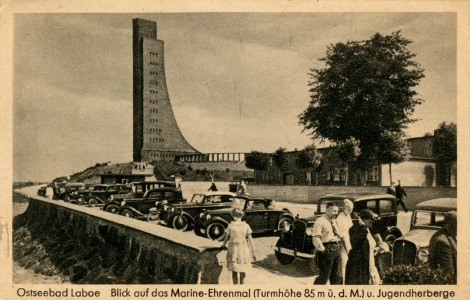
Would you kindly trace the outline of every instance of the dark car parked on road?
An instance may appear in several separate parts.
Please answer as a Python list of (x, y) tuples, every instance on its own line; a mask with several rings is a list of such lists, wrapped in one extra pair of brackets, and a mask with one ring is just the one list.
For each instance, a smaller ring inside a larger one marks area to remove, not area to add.
[(147, 191), (151, 189), (161, 188), (166, 187), (170, 187), (175, 188), (176, 186), (174, 182), (172, 181), (142, 181), (138, 182), (132, 182), (129, 184), (130, 190), (128, 193), (124, 194), (117, 194), (112, 197), (114, 200), (118, 201), (122, 200), (126, 198), (142, 198)]
[(123, 184), (96, 184), (89, 187), (89, 191), (85, 196), (84, 203), (80, 204), (88, 203), (89, 206), (96, 206), (103, 205), (111, 200), (112, 196), (129, 194), (128, 193), (133, 191), (130, 186)]
[(187, 199), (183, 198), (181, 190), (167, 187), (168, 188), (161, 188), (151, 189), (146, 192), (143, 197), (127, 197), (124, 199), (120, 200), (111, 199), (108, 203), (103, 206), (103, 210), (108, 212), (115, 213), (128, 217), (137, 218), (146, 218), (149, 220), (155, 220), (160, 214), (163, 208), (163, 204), (185, 203)]
[(160, 218), (169, 226), (179, 230), (187, 230), (193, 227), (194, 223), (194, 218), (204, 211), (231, 207), (233, 203), (233, 198), (236, 194), (228, 192), (205, 192), (207, 193), (195, 194), (189, 202), (169, 205), (162, 213)]
[(410, 231), (401, 237), (395, 240), (393, 248), (393, 265), (415, 265), (427, 263), (429, 252), (429, 246), (430, 240), (434, 233), (441, 229), (444, 221), (445, 214), (450, 211), (457, 210), (457, 198), (440, 198), (422, 202), (417, 204), (412, 215), (410, 225)]
[(326, 210), (326, 204), (329, 202), (336, 202), (341, 210), (344, 206), (344, 199), (348, 199), (352, 201), (354, 206), (354, 211), (360, 211), (364, 209), (369, 209), (375, 212), (381, 218), (373, 224), (375, 231), (379, 232), (383, 240), (389, 245), (393, 245), (394, 240), (402, 235), (401, 231), (397, 228), (397, 199), (391, 195), (385, 194), (334, 194), (321, 197), (317, 204), (317, 209), (314, 216), (307, 218), (296, 218), (293, 222), (292, 226), (284, 228), (279, 239), (276, 244), (275, 249), (275, 255), (278, 261), (282, 264), (289, 264), (293, 262), (296, 257), (309, 260), (312, 270), (316, 271), (316, 266), (314, 262), (315, 252), (315, 248), (312, 241), (312, 230), (315, 222)]
[(231, 213), (232, 209), (237, 206), (241, 208), (245, 214), (241, 219), (248, 223), (254, 233), (271, 232), (275, 232), (289, 226), (294, 219), (293, 215), (287, 208), (279, 209), (274, 208), (274, 201), (270, 199), (258, 198), (250, 198), (242, 196), (231, 197), (233, 203), (232, 207), (221, 209), (205, 211), (195, 218), (194, 230), (196, 235), (205, 236), (214, 240), (222, 240), (225, 235), (225, 229), (232, 220)]

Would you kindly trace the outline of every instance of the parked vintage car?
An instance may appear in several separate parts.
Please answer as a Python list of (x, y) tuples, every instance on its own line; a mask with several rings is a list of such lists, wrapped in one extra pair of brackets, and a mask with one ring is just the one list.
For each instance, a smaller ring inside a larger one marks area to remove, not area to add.
[(207, 193), (194, 194), (191, 200), (187, 203), (173, 204), (169, 205), (161, 214), (160, 219), (164, 221), (169, 226), (182, 231), (192, 228), (194, 224), (194, 218), (204, 211), (231, 207), (233, 203), (233, 199), (236, 195), (235, 193), (225, 192), (205, 192)]
[(232, 198), (233, 203), (232, 207), (228, 208), (207, 211), (201, 212), (199, 216), (195, 218), (194, 229), (196, 235), (205, 236), (214, 240), (223, 240), (225, 233), (225, 229), (232, 220), (231, 213), (232, 209), (237, 206), (241, 208), (245, 214), (242, 219), (249, 224), (254, 233), (271, 232), (275, 232), (289, 226), (294, 219), (293, 215), (287, 208), (279, 209), (274, 208), (274, 201), (270, 199), (258, 198), (250, 198), (242, 196), (237, 196)]
[(121, 195), (125, 195), (132, 191), (131, 187), (127, 185), (123, 184), (96, 184), (89, 187), (88, 193), (85, 194), (84, 200), (81, 204), (86, 204), (86, 203), (90, 206), (98, 206), (103, 205), (110, 201), (113, 196)]
[(314, 216), (306, 218), (296, 218), (291, 226), (284, 227), (278, 240), (275, 247), (275, 255), (278, 261), (282, 264), (289, 264), (293, 262), (295, 258), (300, 258), (309, 260), (310, 266), (314, 272), (317, 268), (314, 262), (315, 252), (315, 248), (312, 241), (312, 230), (315, 222), (326, 210), (326, 204), (329, 202), (336, 202), (341, 210), (344, 206), (344, 199), (348, 199), (352, 201), (354, 206), (354, 211), (360, 211), (364, 209), (369, 209), (375, 212), (381, 218), (374, 222), (374, 231), (379, 232), (383, 240), (390, 245), (393, 245), (394, 240), (402, 235), (401, 231), (396, 227), (397, 223), (397, 202), (396, 198), (388, 194), (353, 194), (350, 193), (346, 194), (336, 194), (324, 196), (318, 200), (317, 209)]
[(79, 182), (68, 182), (70, 183), (66, 183), (64, 187), (64, 192), (59, 195), (59, 199), (61, 199), (69, 203), (72, 193), (77, 192), (83, 192), (87, 191), (87, 186), (85, 183)]
[(429, 243), (432, 235), (442, 227), (445, 214), (450, 211), (457, 210), (457, 198), (439, 198), (418, 203), (415, 208), (412, 215), (410, 225), (410, 231), (401, 237), (395, 240), (393, 250), (393, 265), (414, 265), (426, 263), (428, 261), (429, 249)]
[(143, 197), (127, 197), (124, 199), (120, 200), (111, 199), (108, 203), (103, 206), (103, 210), (108, 212), (115, 213), (128, 217), (151, 220), (155, 220), (160, 214), (163, 208), (163, 204), (185, 203), (187, 199), (183, 198), (181, 190), (174, 188), (165, 187), (167, 188), (161, 188), (151, 189), (146, 192)]
[(46, 196), (46, 190), (47, 186), (42, 186), (44, 187), (40, 187), (37, 192), (37, 195), (44, 197)]
[(175, 188), (176, 186), (174, 182), (175, 181), (141, 181), (137, 182), (132, 182), (129, 184), (130, 190), (128, 193), (124, 194), (117, 194), (112, 196), (113, 199), (117, 201), (122, 200), (126, 198), (142, 198), (145, 193), (146, 192), (151, 189), (167, 187), (170, 187)]

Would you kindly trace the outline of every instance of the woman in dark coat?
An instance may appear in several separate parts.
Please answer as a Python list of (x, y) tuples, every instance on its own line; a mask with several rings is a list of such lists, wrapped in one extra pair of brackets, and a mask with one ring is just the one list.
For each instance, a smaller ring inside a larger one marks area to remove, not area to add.
[(376, 283), (378, 273), (374, 261), (373, 249), (375, 248), (376, 243), (369, 230), (372, 226), (374, 218), (374, 214), (371, 210), (367, 209), (360, 212), (358, 217), (357, 215), (353, 216), (353, 225), (349, 230), (351, 249), (348, 254), (348, 259), (346, 267), (345, 280), (345, 285), (367, 285), (371, 283)]

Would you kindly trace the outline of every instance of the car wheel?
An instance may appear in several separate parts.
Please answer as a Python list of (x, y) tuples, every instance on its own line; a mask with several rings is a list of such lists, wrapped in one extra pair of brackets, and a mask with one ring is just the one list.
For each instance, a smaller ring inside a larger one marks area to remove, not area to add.
[(157, 223), (160, 221), (159, 214), (159, 212), (153, 211), (154, 212), (150, 212), (147, 216), (147, 220), (148, 222)]
[(286, 226), (292, 226), (293, 220), (293, 219), (288, 217), (284, 217), (280, 219), (278, 223), (278, 227), (277, 230), (279, 231), (284, 229), (282, 228), (286, 228)]
[(77, 200), (78, 205), (83, 205), (85, 202), (85, 198), (83, 197), (78, 197)]
[(198, 236), (204, 237), (204, 233), (203, 235), (200, 230), (201, 228), (199, 226), (195, 226), (194, 231), (194, 233)]
[(172, 218), (172, 226), (173, 228), (178, 230), (185, 231), (187, 230), (190, 224), (188, 217), (184, 215), (177, 215)]
[(391, 234), (387, 235), (384, 241), (389, 245), (390, 252), (391, 250), (392, 252), (394, 242), (397, 238), (394, 234)]
[(125, 209), (119, 214), (126, 217), (132, 218), (134, 217), (134, 213), (130, 210), (129, 209)]
[(71, 198), (68, 194), (66, 197), (65, 195), (64, 201), (66, 202), (70, 202)]
[(116, 205), (109, 205), (106, 209), (106, 211), (114, 214), (118, 212), (119, 211), (119, 207)]
[(92, 207), (93, 207), (97, 206), (98, 202), (97, 199), (93, 198), (91, 198), (90, 200), (89, 198), (88, 205)]
[(283, 265), (287, 265), (292, 263), (295, 259), (295, 257), (290, 255), (285, 254), (278, 251), (277, 247), (282, 247), (282, 241), (280, 238), (276, 244), (275, 255), (275, 256), (278, 261)]
[(310, 259), (309, 264), (310, 268), (314, 274), (315, 275), (319, 274), (318, 263), (317, 264), (316, 250), (314, 250), (314, 254), (313, 252), (314, 257)]
[(225, 225), (219, 222), (213, 222), (215, 223), (211, 223), (207, 228), (207, 237), (213, 240), (221, 241), (224, 239), (225, 235)]

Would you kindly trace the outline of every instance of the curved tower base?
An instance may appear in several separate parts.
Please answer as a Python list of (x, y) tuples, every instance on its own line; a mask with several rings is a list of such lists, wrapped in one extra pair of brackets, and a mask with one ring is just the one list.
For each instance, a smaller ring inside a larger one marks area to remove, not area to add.
[(177, 155), (192, 154), (200, 153), (186, 141), (179, 128), (174, 115), (167, 90), (164, 65), (164, 42), (157, 39), (157, 26), (156, 22), (137, 18), (133, 20), (133, 145), (133, 158), (134, 162), (147, 161), (173, 161)]

